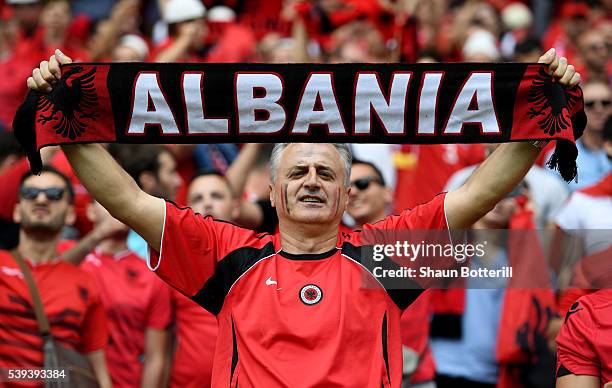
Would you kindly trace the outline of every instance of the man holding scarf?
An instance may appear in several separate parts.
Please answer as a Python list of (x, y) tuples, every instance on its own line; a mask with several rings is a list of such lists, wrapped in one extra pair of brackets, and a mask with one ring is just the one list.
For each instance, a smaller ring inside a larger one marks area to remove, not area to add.
[[(219, 330), (213, 374), (213, 386), (324, 386), (397, 387), (401, 384), (402, 363), (399, 323), (401, 313), (423, 291), (387, 289), (377, 285), (359, 259), (362, 232), (339, 233), (339, 226), (349, 198), (351, 157), (345, 144), (282, 144), (276, 146), (271, 159), (271, 200), (279, 216), (279, 235), (262, 235), (196, 214), (143, 192), (99, 144), (64, 144), (63, 149), (82, 183), (113, 216), (136, 230), (151, 246), (150, 265), (163, 280), (218, 316)], [(439, 195), (430, 202), (372, 225), (364, 225), (364, 230), (426, 229), (466, 229), (487, 213), (519, 183), (539, 155), (541, 144), (515, 142), (501, 145), (474, 173), (462, 187), (451, 193)], [(59, 51), (48, 61), (44, 61), (28, 80), (30, 89), (49, 91), (61, 75), (59, 65), (72, 61)], [(552, 48), (540, 58), (561, 85), (574, 88), (581, 78)]]

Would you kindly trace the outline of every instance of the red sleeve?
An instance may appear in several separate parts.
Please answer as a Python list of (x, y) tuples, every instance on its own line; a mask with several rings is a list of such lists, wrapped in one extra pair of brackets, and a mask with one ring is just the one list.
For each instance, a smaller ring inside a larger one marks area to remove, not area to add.
[(597, 354), (592, 344), (597, 341), (597, 332), (590, 307), (591, 306), (585, 305), (581, 300), (572, 305), (566, 316), (565, 320), (557, 337), (557, 373), (563, 367), (573, 374), (580, 375), (600, 376), (600, 364)]
[(206, 217), (194, 212), (189, 208), (180, 208), (171, 202), (167, 202), (161, 245), (159, 254), (151, 248), (148, 264), (163, 280), (187, 296), (192, 298), (214, 273), (218, 263), (234, 250), (243, 247), (260, 247), (270, 240), (256, 238), (255, 232), (247, 229), (240, 228), (230, 223), (213, 220), (213, 217)]
[[(444, 246), (453, 242), (449, 231), (445, 213), (445, 202), (446, 192), (436, 196), (429, 202), (417, 206), (412, 209), (403, 211), (398, 215), (392, 215), (374, 224), (366, 224), (361, 232), (357, 232), (360, 244), (365, 245), (381, 246), (379, 245), (394, 246), (400, 242), (415, 241), (423, 241), (429, 245)], [(393, 266), (399, 266), (419, 271), (423, 264), (424, 260), (409, 259), (405, 256), (396, 256), (385, 254), (385, 257), (394, 262)], [(442, 287), (441, 278), (437, 277), (430, 277), (418, 276), (410, 279), (418, 284), (420, 288)], [(444, 260), (433, 260), (434, 256), (422, 255), (423, 259), (427, 259), (430, 264), (437, 269), (449, 269), (457, 265), (457, 261), (448, 257)], [(389, 287), (397, 287), (395, 284)]]
[(154, 278), (155, 284), (155, 291), (151, 295), (151, 299), (149, 303), (148, 314), (146, 326), (148, 328), (164, 330), (170, 325), (172, 318), (171, 295), (172, 289), (157, 278)]
[(430, 202), (419, 205), (411, 209), (405, 210), (398, 215), (392, 215), (387, 217), (381, 221), (374, 224), (369, 224), (364, 226), (364, 230), (371, 229), (382, 229), (393, 230), (403, 229), (407, 230), (412, 229), (419, 229), (423, 230), (434, 229), (448, 229), (444, 206), (446, 193), (442, 193), (434, 197)]
[[(103, 308), (98, 290), (92, 278), (89, 284), (90, 284), (90, 294), (91, 296), (90, 303), (81, 327), (81, 342), (78, 350), (85, 353), (89, 353), (106, 348), (108, 341), (108, 330), (105, 310)], [(83, 274), (88, 276), (90, 274)]]
[(558, 312), (561, 316), (565, 316), (565, 315), (572, 305), (580, 298), (590, 293), (591, 291), (587, 289), (575, 288), (569, 288), (560, 291), (558, 299)]

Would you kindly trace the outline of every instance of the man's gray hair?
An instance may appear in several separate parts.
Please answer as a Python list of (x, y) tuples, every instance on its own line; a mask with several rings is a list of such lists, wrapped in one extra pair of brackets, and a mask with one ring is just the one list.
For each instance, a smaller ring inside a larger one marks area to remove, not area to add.
[[(350, 184), (350, 175), (352, 163), (352, 156), (349, 145), (346, 143), (328, 143), (338, 150), (344, 169), (345, 178), (344, 183), (347, 188)], [(276, 181), (278, 169), (283, 151), (292, 143), (276, 143), (272, 151), (270, 159), (270, 177), (272, 184)]]

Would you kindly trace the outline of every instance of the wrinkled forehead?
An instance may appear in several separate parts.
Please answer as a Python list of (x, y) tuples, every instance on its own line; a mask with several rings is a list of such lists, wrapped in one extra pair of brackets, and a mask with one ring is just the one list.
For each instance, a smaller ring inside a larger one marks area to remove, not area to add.
[(314, 165), (312, 164), (323, 165), (329, 167), (336, 171), (343, 172), (343, 164), (338, 150), (332, 145), (328, 143), (317, 144), (305, 143), (292, 143), (282, 153), (280, 165), (281, 169), (287, 169), (299, 165)]

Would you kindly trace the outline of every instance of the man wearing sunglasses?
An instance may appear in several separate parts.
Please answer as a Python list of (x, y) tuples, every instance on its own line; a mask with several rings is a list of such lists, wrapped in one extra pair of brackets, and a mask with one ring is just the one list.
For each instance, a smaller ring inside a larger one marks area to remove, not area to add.
[(350, 184), (351, 188), (347, 212), (356, 222), (355, 228), (360, 228), (363, 224), (372, 223), (381, 220), (386, 217), (392, 201), (392, 192), (390, 188), (386, 186), (383, 176), (379, 169), (372, 163), (360, 160), (354, 159), (352, 165), (350, 179)]
[(24, 277), (14, 257), (20, 255), (29, 267), (41, 297), (44, 309), (51, 326), (51, 333), (59, 344), (84, 353), (90, 361), (101, 387), (110, 387), (111, 383), (104, 360), (104, 349), (108, 339), (105, 315), (100, 302), (98, 290), (90, 276), (75, 266), (59, 258), (59, 240), (62, 227), (75, 221), (73, 203), (74, 195), (69, 179), (51, 167), (44, 167), (41, 175), (37, 176), (27, 173), (22, 179), (19, 191), (19, 201), (14, 211), (14, 221), (20, 225), (19, 244), (14, 253), (0, 250), (0, 320), (2, 324), (0, 331), (0, 368), (43, 368), (42, 342), (32, 307), (32, 297)]
[[(351, 154), (346, 144), (281, 143), (274, 147), (270, 165), (270, 199), (279, 217), (279, 234), (260, 234), (203, 216), (143, 192), (99, 144), (69, 144), (62, 147), (79, 178), (88, 190), (113, 216), (134, 229), (150, 244), (149, 266), (165, 281), (217, 316), (219, 328), (212, 378), (212, 386), (271, 387), (349, 386), (362, 387), (400, 387), (402, 374), (402, 362), (399, 317), (423, 290), (389, 290), (378, 284), (361, 262), (359, 251), (363, 236), (360, 232), (339, 232), (339, 226), (350, 195)], [(374, 230), (467, 228), (491, 210), (524, 176), (539, 155), (541, 144), (509, 143), (501, 146), (477, 169), (464, 186), (454, 192), (437, 196), (428, 203), (363, 228)], [(30, 88), (48, 92), (61, 76), (60, 65), (72, 61), (57, 50), (55, 55), (41, 64), (27, 81)], [(580, 75), (551, 49), (540, 58), (562, 86), (572, 87), (579, 83)], [(365, 278), (374, 287), (363, 287)]]

